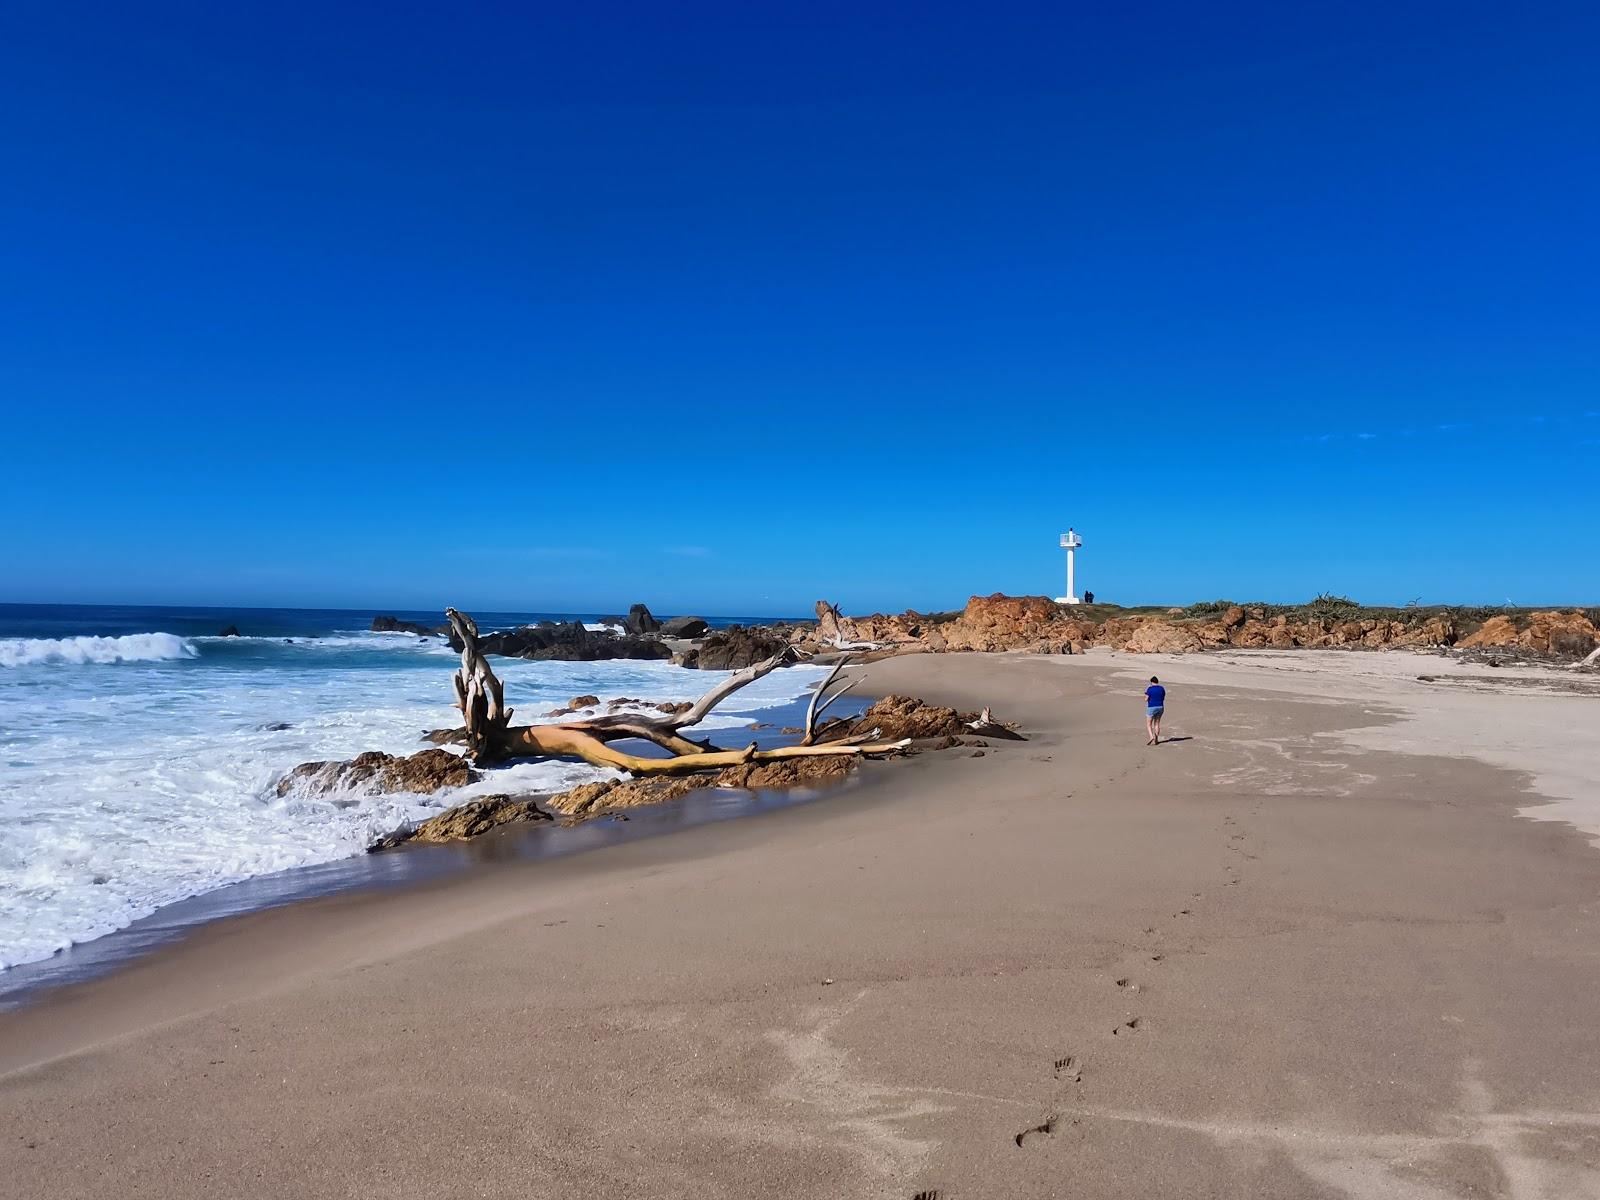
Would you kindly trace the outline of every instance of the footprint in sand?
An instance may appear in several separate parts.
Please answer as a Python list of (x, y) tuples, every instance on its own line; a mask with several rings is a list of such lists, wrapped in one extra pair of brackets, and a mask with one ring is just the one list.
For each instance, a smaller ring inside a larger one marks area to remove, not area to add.
[(1078, 1083), (1082, 1081), (1082, 1072), (1081, 1065), (1075, 1056), (1068, 1055), (1056, 1060), (1054, 1064), (1054, 1074), (1056, 1079), (1063, 1082)]
[(1129, 978), (1120, 978), (1115, 981), (1117, 987), (1132, 993), (1137, 993), (1142, 990), (1141, 985), (1134, 982)]
[(1045, 1121), (1038, 1125), (1024, 1130), (1015, 1135), (1014, 1140), (1017, 1147), (1023, 1147), (1030, 1141), (1038, 1138), (1052, 1136), (1057, 1130), (1060, 1119), (1058, 1115), (1051, 1114)]
[(1134, 1017), (1112, 1029), (1112, 1036), (1124, 1036), (1137, 1031), (1142, 1027), (1142, 1019), (1138, 1017)]
[(936, 1189), (920, 1191), (913, 1196), (912, 1200), (942, 1200), (942, 1193)]

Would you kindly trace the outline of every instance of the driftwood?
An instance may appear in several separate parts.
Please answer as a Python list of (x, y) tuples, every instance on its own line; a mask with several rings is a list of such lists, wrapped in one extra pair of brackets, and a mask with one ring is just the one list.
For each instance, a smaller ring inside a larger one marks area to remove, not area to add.
[(1026, 740), (1010, 726), (999, 723), (994, 719), (991, 709), (985, 706), (976, 719), (966, 722), (968, 728), (978, 735), (1009, 740)]
[(837, 605), (824, 601), (818, 601), (816, 605), (818, 620), (818, 636), (820, 640), (834, 649), (844, 651), (870, 651), (883, 648), (881, 643), (848, 640), (844, 633), (844, 621), (849, 619), (842, 616)]
[(808, 707), (801, 746), (812, 746), (817, 740), (817, 721), (826, 709), (863, 679), (850, 680), (829, 695), (829, 690), (850, 657), (846, 655), (839, 659), (830, 673), (814, 692)]
[[(869, 756), (903, 750), (908, 741), (809, 744), (761, 750), (753, 743), (741, 749), (725, 749), (686, 737), (683, 732), (702, 722), (719, 703), (762, 676), (793, 661), (793, 651), (788, 648), (721, 681), (683, 712), (664, 716), (621, 712), (566, 723), (510, 726), (512, 710), (505, 705), (502, 685), (479, 650), (479, 632), (472, 618), (453, 609), (445, 610), (461, 646), (461, 667), (453, 678), (457, 703), (465, 721), (464, 740), (470, 760), (479, 765), (532, 757), (574, 758), (641, 776), (680, 775), (746, 764), (820, 755)], [(650, 757), (627, 753), (609, 744), (622, 739), (642, 739), (670, 752), (670, 757)], [(846, 689), (838, 689), (831, 698), (813, 697), (808, 716), (808, 734), (814, 734), (815, 718)]]

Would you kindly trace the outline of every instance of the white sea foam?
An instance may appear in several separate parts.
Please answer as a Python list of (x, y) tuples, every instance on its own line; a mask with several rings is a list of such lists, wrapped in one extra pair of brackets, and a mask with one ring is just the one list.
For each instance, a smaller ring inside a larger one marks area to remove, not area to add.
[[(117, 651), (83, 648), (81, 659), (58, 658), (33, 650), (0, 675), (0, 822), (0, 970), (123, 927), (163, 905), (253, 876), (359, 854), (377, 837), (455, 804), (467, 793), (560, 789), (609, 774), (582, 764), (536, 763), (506, 768), (459, 792), (434, 795), (278, 797), (275, 785), (284, 772), (303, 761), (349, 757), (367, 748), (407, 754), (421, 748), (419, 732), (452, 723), (447, 646), (355, 632), (323, 638), (182, 639), (162, 634), (60, 639), (61, 645), (114, 644)], [(519, 719), (533, 719), (583, 693), (667, 701), (690, 700), (714, 684), (719, 675), (653, 662), (530, 662), (495, 660)], [(822, 672), (797, 666), (770, 674), (739, 693), (738, 708), (745, 713), (789, 702)], [(127, 662), (141, 644), (152, 657), (136, 670), (61, 670), (61, 662)], [(723, 714), (706, 723), (708, 729), (738, 726), (750, 718)], [(51, 704), (37, 703), (41, 684), (50, 687)]]
[(198, 657), (199, 651), (192, 642), (168, 633), (142, 633), (113, 637), (88, 636), (32, 639), (11, 638), (0, 639), (0, 666), (9, 667), (42, 664), (104, 664), (174, 660)]

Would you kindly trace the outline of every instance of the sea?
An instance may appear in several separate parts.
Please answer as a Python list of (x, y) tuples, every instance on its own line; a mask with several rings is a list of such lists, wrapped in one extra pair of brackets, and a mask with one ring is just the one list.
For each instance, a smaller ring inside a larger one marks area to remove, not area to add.
[[(277, 781), (299, 762), (350, 757), (364, 750), (414, 753), (423, 731), (457, 724), (450, 677), (459, 660), (441, 637), (369, 632), (372, 610), (0, 605), (0, 988), (8, 972), (113, 933), (173, 905), (232, 885), (363, 855), (373, 841), (481, 793), (555, 791), (615, 773), (571, 761), (515, 764), (465, 788), (430, 796), (353, 792), (313, 797), (277, 794)], [(702, 695), (722, 674), (641, 661), (552, 662), (494, 659), (517, 720), (535, 721), (579, 694), (679, 702)], [(700, 728), (746, 728), (763, 712), (792, 707), (823, 672), (798, 665), (769, 674), (743, 690)], [(482, 630), (555, 619), (599, 626), (606, 614), (472, 612)], [(391, 611), (391, 616), (432, 626), (443, 622), (442, 612)], [(713, 626), (764, 623), (777, 617), (706, 618)], [(218, 636), (232, 625), (242, 636)]]

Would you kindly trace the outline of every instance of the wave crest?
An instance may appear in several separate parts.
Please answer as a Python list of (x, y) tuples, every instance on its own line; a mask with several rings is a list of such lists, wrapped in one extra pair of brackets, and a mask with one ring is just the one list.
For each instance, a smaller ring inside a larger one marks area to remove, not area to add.
[(114, 637), (98, 636), (83, 636), (55, 639), (0, 639), (0, 666), (15, 667), (43, 664), (103, 664), (144, 661), (164, 661), (199, 657), (199, 651), (192, 643), (175, 635), (164, 633), (141, 633)]

